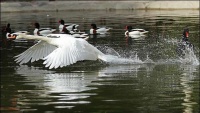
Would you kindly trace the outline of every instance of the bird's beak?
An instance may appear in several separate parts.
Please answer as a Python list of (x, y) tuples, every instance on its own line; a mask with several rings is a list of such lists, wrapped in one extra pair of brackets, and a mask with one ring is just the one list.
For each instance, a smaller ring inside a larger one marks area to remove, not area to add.
[(189, 37), (189, 32), (186, 32), (186, 37)]
[(13, 40), (15, 40), (17, 36), (16, 34), (12, 34), (8, 36), (8, 39)]

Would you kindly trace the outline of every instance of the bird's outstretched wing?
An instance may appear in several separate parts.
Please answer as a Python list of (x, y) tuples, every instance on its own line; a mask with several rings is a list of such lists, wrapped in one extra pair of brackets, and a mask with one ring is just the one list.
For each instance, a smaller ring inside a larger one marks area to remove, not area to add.
[(98, 58), (98, 50), (83, 39), (76, 39), (79, 41), (75, 41), (75, 43), (66, 44), (66, 46), (55, 49), (53, 52), (43, 59), (45, 60), (43, 64), (45, 64), (45, 67), (49, 67), (49, 69), (61, 67), (70, 65), (76, 63), (77, 61), (88, 60), (97, 60)]
[(16, 57), (15, 61), (18, 63), (22, 64), (26, 63), (30, 61), (32, 62), (37, 61), (40, 59), (41, 59), (45, 57), (49, 54), (58, 47), (49, 44), (44, 41), (40, 41), (34, 45), (22, 53), (16, 56), (14, 57)]

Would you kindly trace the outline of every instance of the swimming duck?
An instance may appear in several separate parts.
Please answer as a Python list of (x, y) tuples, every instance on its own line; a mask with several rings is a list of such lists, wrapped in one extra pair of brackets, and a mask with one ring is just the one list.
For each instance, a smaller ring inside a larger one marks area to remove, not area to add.
[(125, 32), (125, 36), (130, 36), (132, 38), (138, 38), (146, 36), (145, 34), (149, 32), (143, 29), (133, 29), (132, 26), (126, 26), (126, 30), (128, 31)]
[(65, 22), (62, 18), (61, 20), (59, 20), (60, 25), (59, 26), (59, 33), (69, 34), (73, 31), (77, 30), (79, 25), (77, 24), (65, 24)]
[(56, 31), (56, 29), (48, 28), (40, 28), (40, 24), (38, 23), (36, 23), (34, 24), (35, 28), (33, 34), (37, 36), (38, 35), (39, 36), (40, 35), (45, 36), (52, 33)]
[(103, 27), (97, 27), (96, 24), (91, 24), (90, 34), (105, 34), (111, 29), (113, 28)]
[(136, 35), (140, 35), (148, 33), (150, 31), (147, 31), (143, 29), (138, 29), (140, 28), (133, 29), (132, 26), (126, 26), (125, 30), (126, 29), (128, 32), (129, 30), (129, 34)]
[(150, 31), (147, 31), (143, 29), (132, 29), (132, 32), (131, 30), (130, 35), (143, 35), (149, 32)]
[(67, 30), (71, 31), (76, 30), (77, 30), (79, 25), (77, 24), (76, 24), (69, 23), (65, 24)]
[(78, 28), (79, 25), (75, 24), (65, 24), (64, 20), (61, 19), (59, 22), (60, 23), (59, 28), (59, 32), (62, 34), (69, 34), (76, 38), (85, 38), (89, 35), (84, 32), (79, 31)]

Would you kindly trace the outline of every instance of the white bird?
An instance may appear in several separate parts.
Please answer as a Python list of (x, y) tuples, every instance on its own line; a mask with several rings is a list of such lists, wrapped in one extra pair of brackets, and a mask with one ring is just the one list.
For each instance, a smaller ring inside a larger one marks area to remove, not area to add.
[(126, 33), (124, 33), (126, 37), (129, 36), (132, 38), (139, 38), (144, 37), (147, 35), (145, 34), (149, 32), (143, 29), (132, 29), (132, 26), (126, 26), (126, 30), (128, 30), (124, 32)]
[(35, 28), (34, 33), (34, 35), (38, 35), (37, 32), (39, 32), (39, 34), (43, 36), (48, 36), (46, 35), (51, 34), (56, 31), (56, 29), (48, 28), (41, 28), (39, 29)]
[(74, 24), (60, 24), (59, 27), (59, 32), (62, 33), (63, 33), (63, 27), (66, 27), (64, 28), (70, 32), (74, 30), (74, 29), (78, 29), (78, 26), (80, 25)]
[(111, 29), (113, 28), (103, 27), (97, 27), (96, 24), (91, 24), (92, 29), (91, 27), (90, 32), (90, 34), (96, 34), (94, 33), (99, 34), (105, 34)]
[(132, 29), (131, 32), (128, 33), (131, 35), (143, 35), (149, 32), (143, 29)]
[(65, 24), (64, 20), (61, 19), (59, 22), (60, 23), (59, 28), (59, 33), (66, 34), (71, 34), (73, 37), (78, 38), (85, 38), (89, 35), (84, 32), (79, 31), (78, 28), (79, 25), (77, 24)]
[(17, 39), (22, 39), (20, 38), (31, 39), (40, 40), (40, 41), (22, 53), (16, 56), (14, 57), (16, 57), (15, 61), (18, 63), (22, 64), (26, 63), (30, 61), (33, 62), (42, 59), (44, 60), (43, 64), (50, 69), (55, 68), (67, 66), (76, 63), (77, 61), (90, 60), (95, 60), (99, 59), (103, 61), (106, 61), (106, 55), (90, 44), (84, 39), (80, 38), (74, 38), (73, 36), (66, 34), (50, 34), (45, 37), (46, 36), (38, 36), (22, 34), (19, 34), (19, 35), (14, 38)]
[(73, 37), (78, 38), (85, 38), (89, 36), (87, 33), (79, 31), (80, 30), (74, 29), (71, 31), (70, 32), (70, 33)]
[[(18, 35), (24, 33), (24, 34), (28, 34), (30, 32), (26, 31), (16, 31), (18, 32), (11, 33), (7, 33), (6, 35), (7, 39), (12, 39), (16, 37)], [(12, 40), (15, 42), (20, 42), (20, 43), (24, 42), (28, 42), (28, 40), (24, 39), (20, 39), (18, 40)]]
[(79, 24), (78, 26), (78, 24), (68, 23), (66, 24), (65, 25), (67, 30), (72, 31), (74, 29), (78, 29)]
[(8, 39), (14, 35), (18, 35), (24, 33), (24, 34), (28, 34), (30, 32), (26, 31), (16, 31), (18, 32), (11, 33), (7, 32), (6, 35), (7, 39)]
[(78, 26), (80, 25), (76, 24), (70, 24), (72, 23), (65, 24), (65, 22), (62, 18), (60, 21), (59, 19), (59, 24), (60, 22), (59, 27), (59, 33), (64, 33), (71, 34), (69, 33), (75, 29), (78, 29)]
[(40, 27), (39, 23), (35, 23), (34, 26), (35, 24), (35, 30), (34, 28), (33, 34), (37, 36), (37, 35), (48, 36), (46, 35), (51, 34), (56, 31), (56, 29), (48, 28), (40, 28)]
[(135, 40), (143, 40), (146, 39), (144, 38), (148, 36), (145, 35), (129, 35), (130, 37), (131, 38)]

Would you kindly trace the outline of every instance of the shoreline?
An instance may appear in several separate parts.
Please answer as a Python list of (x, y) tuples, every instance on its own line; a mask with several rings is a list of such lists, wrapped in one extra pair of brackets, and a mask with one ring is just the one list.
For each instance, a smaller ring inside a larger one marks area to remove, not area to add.
[(1, 13), (8, 12), (30, 12), (35, 11), (33, 12), (48, 11), (57, 11), (55, 12), (62, 11), (75, 11), (80, 10), (78, 11), (93, 10), (110, 10), (108, 11), (117, 10), (199, 10), (199, 1), (50, 1), (52, 2), (46, 1), (35, 1), (33, 2), (1, 2)]

